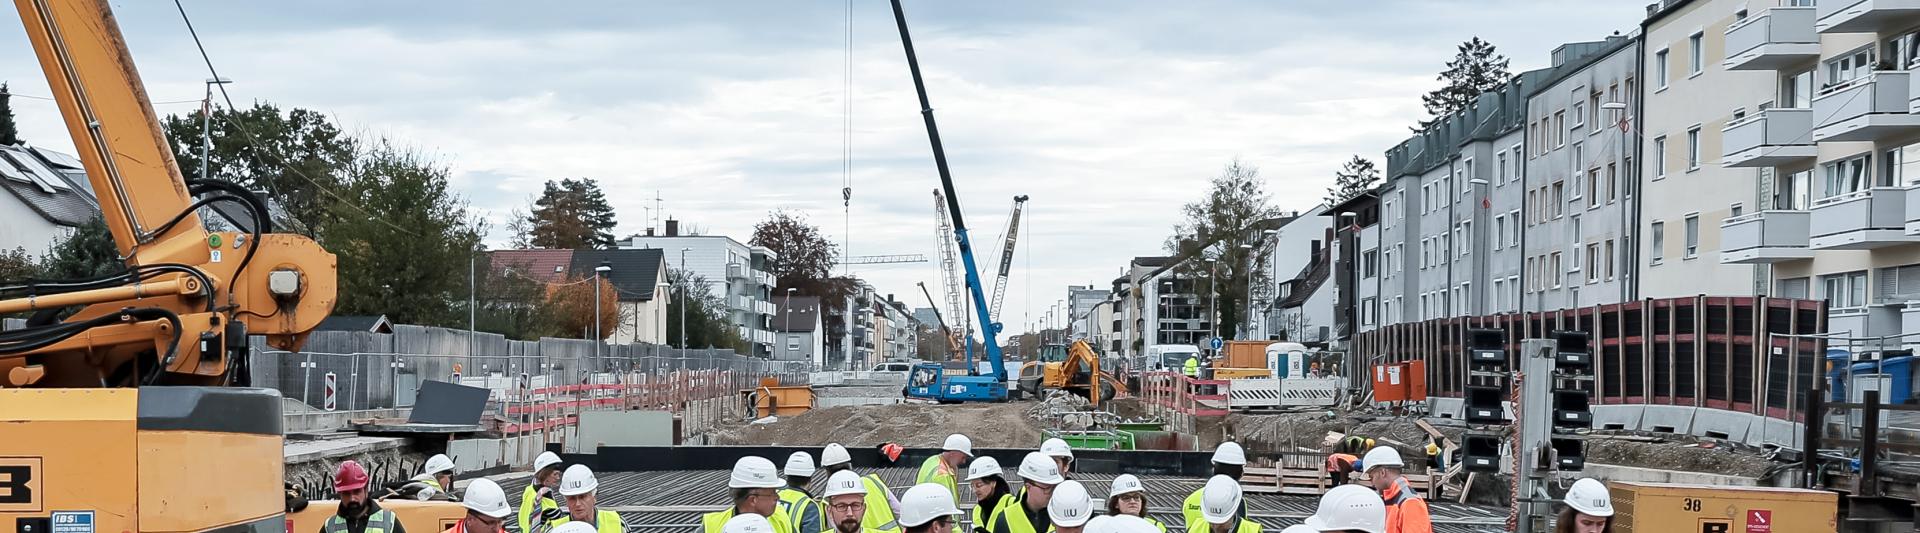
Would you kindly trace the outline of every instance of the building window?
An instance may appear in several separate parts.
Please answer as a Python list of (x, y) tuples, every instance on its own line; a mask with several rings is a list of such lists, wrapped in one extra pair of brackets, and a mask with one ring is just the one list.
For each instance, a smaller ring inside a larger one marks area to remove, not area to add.
[(1805, 277), (1781, 279), (1777, 281), (1774, 296), (1784, 298), (1805, 299), (1809, 297), (1809, 278)]
[(1798, 109), (1811, 109), (1811, 101), (1814, 95), (1814, 71), (1811, 67), (1800, 72), (1794, 73), (1782, 80), (1781, 89), (1777, 102), (1777, 106)]
[(1521, 165), (1522, 157), (1522, 146), (1517, 145), (1511, 148), (1513, 169), (1509, 176), (1509, 182), (1516, 182), (1520, 180), (1523, 170)]
[(1536, 260), (1533, 256), (1525, 258), (1524, 272), (1526, 279), (1526, 292), (1532, 292), (1537, 290), (1538, 278), (1536, 271)]
[(1572, 194), (1577, 198), (1581, 193), (1582, 166), (1584, 165), (1584, 145), (1580, 143), (1575, 143), (1572, 150), (1572, 155), (1569, 165), (1569, 174), (1575, 182), (1573, 188)]
[(1655, 65), (1656, 85), (1659, 91), (1667, 88), (1668, 84), (1669, 60), (1669, 51), (1665, 49), (1655, 52)]
[(1662, 136), (1654, 139), (1655, 179), (1661, 179), (1666, 177), (1666, 137)]
[(1554, 125), (1552, 133), (1554, 137), (1554, 144), (1555, 148), (1560, 148), (1565, 146), (1567, 138), (1567, 132), (1566, 111), (1556, 111), (1554, 115)]
[(1460, 222), (1462, 228), (1460, 232), (1461, 237), (1458, 240), (1460, 248), (1460, 255), (1464, 257), (1471, 254), (1473, 241), (1472, 222), (1469, 220)]
[(1475, 161), (1471, 158), (1464, 160), (1463, 164), (1464, 170), (1464, 174), (1458, 178), (1461, 182), (1461, 196), (1465, 197), (1470, 195), (1472, 191), (1472, 181), (1477, 175), (1475, 171)]
[(1375, 305), (1375, 299), (1371, 297), (1361, 299), (1360, 309), (1359, 312), (1362, 326), (1370, 326), (1374, 325), (1374, 313), (1373, 309)]
[(1596, 208), (1600, 206), (1602, 202), (1601, 195), (1601, 182), (1600, 169), (1596, 167), (1587, 171), (1587, 182), (1588, 190), (1587, 194), (1590, 208)]
[(1505, 152), (1496, 154), (1496, 176), (1494, 182), (1496, 184), (1504, 184), (1507, 180), (1507, 156)]
[(1664, 237), (1664, 222), (1657, 221), (1652, 223), (1650, 228), (1649, 251), (1650, 265), (1659, 265), (1663, 259)]
[(1697, 251), (1699, 240), (1699, 215), (1690, 215), (1685, 218), (1685, 245), (1684, 258), (1691, 259), (1697, 257)]
[(1377, 262), (1376, 250), (1367, 250), (1362, 255), (1362, 270), (1363, 278), (1371, 278), (1375, 277), (1377, 270), (1376, 260)]
[(1828, 198), (1848, 194), (1868, 188), (1871, 156), (1867, 153), (1853, 157), (1824, 164), (1826, 193), (1824, 197)]
[(1562, 287), (1562, 281), (1564, 277), (1564, 273), (1562, 270), (1562, 253), (1557, 251), (1550, 254), (1550, 267), (1547, 273), (1550, 278), (1552, 288), (1558, 288)]
[(1615, 241), (1609, 238), (1605, 243), (1605, 279), (1611, 281), (1615, 279), (1615, 265), (1617, 264), (1615, 252)]
[(1867, 305), (1867, 275), (1865, 271), (1852, 272), (1820, 276), (1823, 293), (1819, 296), (1828, 301), (1830, 309), (1846, 309), (1863, 307)]
[(1606, 199), (1608, 203), (1612, 203), (1616, 201), (1618, 193), (1618, 189), (1617, 168), (1615, 163), (1609, 162), (1606, 167), (1605, 178)]
[(1884, 158), (1883, 171), (1878, 181), (1882, 186), (1906, 185), (1920, 182), (1920, 143), (1914, 143), (1887, 151)]
[(1601, 257), (1600, 253), (1600, 245), (1597, 243), (1588, 243), (1586, 246), (1586, 265), (1587, 283), (1597, 283), (1600, 279), (1602, 267), (1599, 262)]
[(1587, 113), (1587, 103), (1579, 99), (1580, 90), (1576, 89), (1573, 97), (1572, 114), (1574, 122), (1571, 126), (1576, 129), (1581, 126), (1585, 125)]
[(1496, 232), (1492, 240), (1493, 248), (1496, 251), (1504, 248), (1504, 243), (1507, 232), (1507, 217), (1503, 214), (1493, 217), (1496, 224)]
[(1700, 131), (1700, 127), (1697, 126), (1687, 131), (1688, 171), (1694, 171), (1700, 169), (1701, 152)]
[(1828, 76), (1820, 94), (1833, 92), (1840, 89), (1849, 82), (1869, 75), (1873, 66), (1873, 49), (1869, 46), (1827, 61), (1826, 65)]
[(1506, 285), (1504, 279), (1493, 279), (1493, 296), (1494, 300), (1493, 304), (1494, 308), (1492, 311), (1499, 312), (1505, 309), (1506, 296), (1505, 295)]
[(1588, 108), (1591, 115), (1589, 122), (1591, 128), (1590, 133), (1597, 133), (1603, 128), (1601, 116), (1602, 110), (1602, 93), (1596, 89), (1590, 93), (1588, 101)]
[(1690, 75), (1697, 75), (1701, 73), (1703, 68), (1704, 58), (1703, 42), (1704, 33), (1695, 33), (1689, 37), (1689, 50), (1690, 66), (1689, 71)]
[(1552, 184), (1548, 200), (1552, 205), (1551, 210), (1552, 218), (1556, 219), (1561, 218), (1564, 214), (1564, 208), (1567, 201), (1565, 194), (1564, 182), (1557, 181)]

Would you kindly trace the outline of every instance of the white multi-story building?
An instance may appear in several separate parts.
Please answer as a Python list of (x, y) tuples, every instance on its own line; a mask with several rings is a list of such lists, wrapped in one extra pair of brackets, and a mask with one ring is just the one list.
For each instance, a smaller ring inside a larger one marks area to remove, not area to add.
[[(1635, 97), (1639, 39), (1635, 36), (1614, 36), (1604, 41), (1566, 44), (1553, 51), (1554, 69), (1532, 91), (1528, 103), (1528, 136), (1523, 182), (1526, 198), (1519, 216), (1495, 216), (1496, 234), (1524, 227), (1524, 233), (1505, 233), (1506, 243), (1495, 241), (1495, 245), (1520, 245), (1525, 254), (1525, 271), (1521, 278), (1523, 311), (1550, 311), (1634, 300), (1633, 271), (1627, 257), (1634, 235), (1634, 162), (1629, 131), (1618, 126), (1627, 119)], [(1511, 287), (1501, 287), (1493, 311), (1511, 310)]]
[(1069, 286), (1067, 299), (1069, 323), (1069, 339), (1089, 339), (1098, 328), (1095, 323), (1098, 317), (1094, 316), (1094, 306), (1108, 299), (1111, 291), (1104, 289), (1097, 289), (1090, 285), (1086, 286)]
[(680, 235), (678, 221), (667, 220), (664, 235), (636, 235), (621, 243), (622, 248), (640, 249), (653, 248), (662, 249), (669, 269), (689, 271), (705, 278), (715, 295), (721, 298), (728, 310), (729, 317), (741, 336), (754, 346), (754, 355), (768, 357), (772, 355), (775, 338), (771, 324), (777, 309), (772, 296), (775, 280), (769, 269), (776, 256), (772, 251), (764, 247), (748, 246), (725, 236)]

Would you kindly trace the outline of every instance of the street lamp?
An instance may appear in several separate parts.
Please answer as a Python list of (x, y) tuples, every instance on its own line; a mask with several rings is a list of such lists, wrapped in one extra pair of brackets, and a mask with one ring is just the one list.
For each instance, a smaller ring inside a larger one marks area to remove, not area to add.
[(1208, 318), (1210, 327), (1210, 336), (1214, 338), (1218, 337), (1217, 293), (1215, 282), (1217, 275), (1217, 260), (1209, 258), (1206, 261), (1209, 271), (1208, 285), (1209, 297), (1209, 314)]
[[(1249, 266), (1247, 269), (1247, 286), (1244, 292), (1247, 296), (1247, 299), (1250, 312), (1252, 283), (1253, 281), (1252, 268)], [(1252, 259), (1250, 253), (1254, 246), (1250, 243), (1242, 243), (1237, 247), (1244, 251), (1243, 255), (1249, 265), (1250, 265)], [(1236, 331), (1236, 338), (1238, 335), (1238, 331)]]
[(602, 314), (601, 279), (613, 270), (609, 262), (603, 260), (594, 270), (594, 321), (592, 329), (595, 335), (594, 352), (594, 358), (599, 360), (602, 345), (606, 338), (602, 329)]
[(692, 249), (682, 247), (680, 251), (681, 293), (681, 306), (680, 313), (681, 331), (680, 348), (683, 352), (682, 357), (686, 355), (684, 351), (688, 349), (687, 340), (688, 336), (686, 318), (686, 311), (688, 303), (688, 292), (690, 281), (687, 277), (686, 266), (686, 253)]
[[(211, 94), (215, 86), (233, 83), (231, 79), (219, 77), (205, 79), (206, 96), (205, 105), (203, 109), (203, 121), (202, 150), (199, 168), (199, 179), (211, 179), (208, 175), (208, 161), (210, 157), (210, 130), (212, 106), (211, 101)], [(264, 221), (257, 220), (256, 224)]]

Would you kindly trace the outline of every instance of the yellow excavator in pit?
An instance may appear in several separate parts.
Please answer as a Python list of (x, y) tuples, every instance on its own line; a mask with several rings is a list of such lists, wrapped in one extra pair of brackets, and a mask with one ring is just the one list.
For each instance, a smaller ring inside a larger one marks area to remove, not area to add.
[(1045, 390), (1065, 390), (1089, 399), (1096, 410), (1103, 401), (1112, 399), (1119, 393), (1129, 392), (1125, 384), (1101, 368), (1101, 357), (1085, 340), (1077, 340), (1070, 345), (1050, 344), (1041, 347), (1039, 360), (1023, 363), (1019, 375), (1019, 389), (1026, 395), (1039, 398)]
[[(224, 181), (184, 180), (106, 0), (14, 0), (124, 265), (123, 272), (81, 280), (0, 280), (0, 315), (29, 316), (26, 327), (0, 332), (0, 532), (100, 533), (286, 530), (281, 401), (277, 391), (247, 387), (248, 336), (261, 335), (274, 348), (293, 351), (330, 312), (336, 301), (336, 258), (305, 236), (273, 233), (265, 203), (240, 186)], [(250, 215), (232, 221), (245, 232), (210, 232), (196, 211), (221, 202)], [(416, 531), (436, 531), (439, 524), (419, 524)]]

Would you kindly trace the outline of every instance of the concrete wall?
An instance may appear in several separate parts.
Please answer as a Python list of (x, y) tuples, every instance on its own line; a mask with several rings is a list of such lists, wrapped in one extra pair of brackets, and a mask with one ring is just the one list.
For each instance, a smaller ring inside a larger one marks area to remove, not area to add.
[(1762, 486), (1758, 479), (1745, 477), (1692, 472), (1651, 469), (1594, 463), (1590, 462), (1584, 465), (1582, 476), (1608, 481), (1666, 483), (1707, 485), (1718, 486)]
[(665, 411), (591, 411), (580, 414), (579, 439), (581, 445), (589, 448), (601, 446), (661, 446), (673, 444), (673, 413)]

